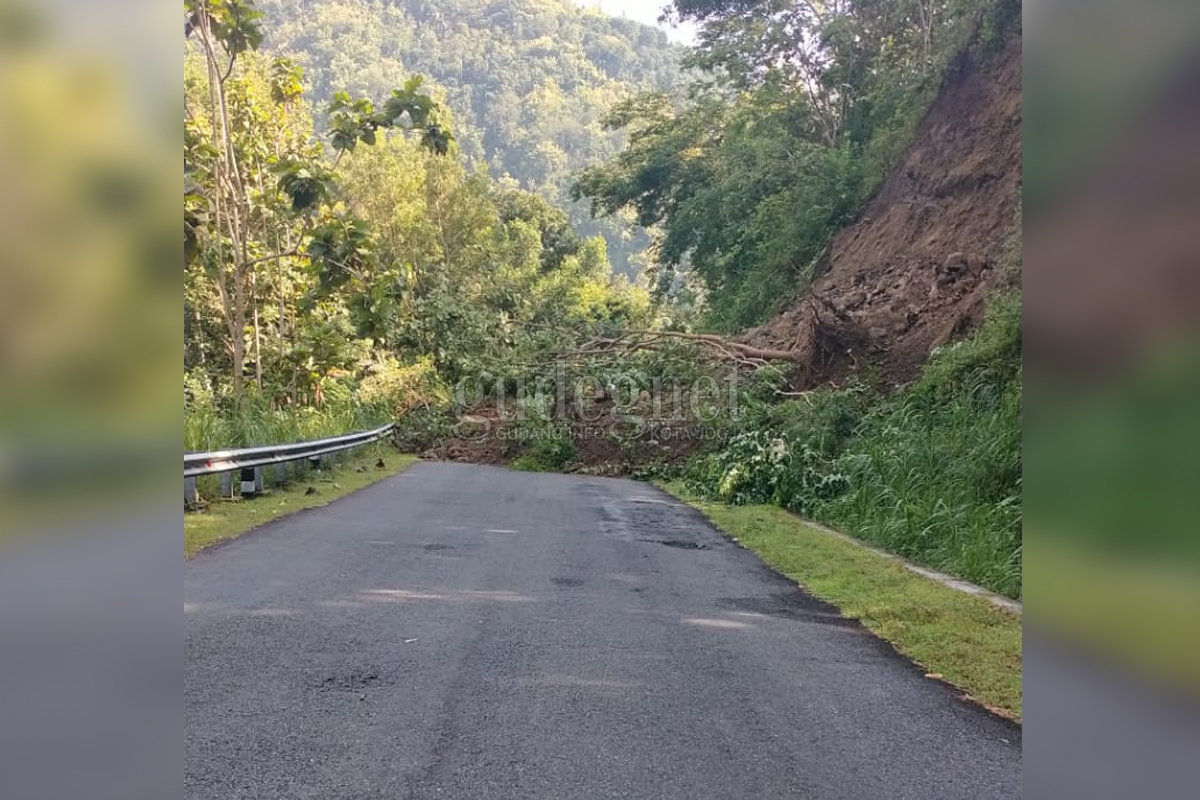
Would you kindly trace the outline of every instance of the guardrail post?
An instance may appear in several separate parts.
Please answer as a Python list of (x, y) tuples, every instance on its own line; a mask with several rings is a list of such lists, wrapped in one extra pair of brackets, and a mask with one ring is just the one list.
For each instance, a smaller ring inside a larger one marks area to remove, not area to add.
[(274, 484), (277, 488), (286, 485), (287, 481), (287, 470), (286, 463), (281, 462), (275, 465), (275, 473)]
[(242, 497), (249, 498), (254, 497), (258, 492), (257, 470), (251, 467), (240, 469), (240, 488)]
[(224, 472), (219, 475), (220, 483), (220, 496), (224, 498), (233, 498), (232, 473), (228, 472)]
[(196, 477), (185, 477), (184, 482), (184, 499), (185, 505), (192, 505), (196, 503), (197, 497)]

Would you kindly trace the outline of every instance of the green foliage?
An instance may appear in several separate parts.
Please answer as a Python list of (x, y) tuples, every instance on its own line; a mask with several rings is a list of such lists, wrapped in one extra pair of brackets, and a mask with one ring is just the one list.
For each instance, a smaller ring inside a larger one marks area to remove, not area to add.
[(535, 417), (522, 422), (516, 429), (517, 436), (525, 443), (524, 450), (512, 463), (512, 468), (524, 471), (547, 472), (560, 471), (577, 458), (577, 451), (565, 424), (541, 420)]
[(969, 339), (935, 354), (917, 384), (869, 413), (835, 466), (850, 477), (852, 490), (820, 508), (820, 517), (894, 551), (1014, 597), (1021, 593), (1022, 452), (1021, 447), (1021, 341), (1019, 301), (1014, 296), (995, 303), (984, 325)]
[[(240, 400), (250, 360), (257, 392), (273, 394), (273, 402), (310, 402), (321, 408), (325, 383), (334, 370), (347, 370), (392, 316), (377, 291), (376, 275), (396, 272), (376, 259), (374, 236), (365, 221), (344, 212), (337, 163), (360, 142), (373, 146), (384, 131), (420, 132), (421, 147), (445, 156), (454, 139), (442, 124), (442, 108), (420, 90), (423, 79), (411, 76), (378, 113), (373, 103), (338, 92), (330, 108), (330, 139), (337, 158), (328, 164), (302, 102), (301, 69), (288, 59), (268, 59), (254, 52), (262, 41), (261, 16), (250, 0), (210, 0), (185, 4), (185, 155), (185, 307), (190, 315), (185, 364), (220, 376), (226, 366), (233, 397)], [(205, 324), (205, 312), (219, 318), (220, 325)], [(229, 59), (218, 57), (218, 47), (224, 48)]]
[(288, 58), (277, 57), (273, 60), (271, 70), (271, 98), (278, 105), (285, 105), (297, 102), (301, 97), (303, 90), (303, 69)]
[(584, 336), (591, 325), (644, 321), (650, 312), (646, 293), (613, 277), (602, 240), (581, 238), (571, 227), (565, 214), (538, 196), (489, 181), (485, 174), (470, 173), (457, 161), (432, 157), (413, 144), (397, 140), (345, 159), (346, 201), (351, 211), (370, 225), (379, 267), (362, 286), (348, 285), (346, 291), (376, 340), (407, 351), (430, 354), (438, 371), (451, 383), (484, 370), (507, 371), (506, 363), (528, 353), (543, 326), (560, 326), (569, 338)]
[(735, 437), (724, 448), (697, 458), (685, 476), (689, 489), (731, 503), (774, 503), (841, 528), (899, 554), (1015, 597), (1021, 593), (1021, 339), (1019, 299), (1014, 296), (995, 300), (983, 325), (968, 339), (935, 352), (919, 380), (893, 397), (871, 397), (861, 390), (822, 391), (778, 405), (753, 405)]
[(341, 288), (354, 277), (364, 278), (374, 265), (374, 250), (370, 227), (364, 220), (349, 216), (338, 216), (331, 218), (313, 229), (308, 246), (308, 252), (318, 280), (319, 290), (322, 295), (327, 295)]
[(245, 447), (342, 435), (349, 431), (369, 429), (391, 420), (390, 408), (383, 402), (362, 403), (354, 394), (353, 386), (343, 385), (342, 390), (331, 389), (325, 407), (305, 406), (281, 407), (254, 390), (238, 404), (227, 392), (212, 389), (210, 378), (199, 370), (184, 374), (185, 397), (184, 412), (184, 449), (192, 451), (216, 450), (231, 447)]
[(278, 174), (278, 188), (290, 201), (291, 210), (296, 214), (316, 209), (332, 200), (335, 190), (334, 175), (332, 171), (306, 161), (289, 159), (282, 159), (275, 168)]
[(188, 25), (196, 24), (193, 20), (202, 15), (207, 16), (209, 25), (218, 42), (230, 57), (235, 58), (245, 52), (255, 50), (261, 45), (264, 35), (260, 22), (264, 14), (254, 7), (254, 0), (185, 0), (185, 7), (189, 20)]
[[(611, 18), (568, 0), (441, 0), (418, 3), (370, 0), (260, 0), (271, 21), (267, 35), (270, 49), (293, 56), (311, 76), (311, 102), (323, 109), (340, 89), (364, 97), (383, 97), (412, 73), (429, 77), (428, 92), (443, 101), (459, 122), (453, 129), (467, 164), (502, 180), (510, 176), (519, 187), (567, 210), (572, 225), (586, 237), (602, 235), (617, 272), (637, 276), (648, 237), (619, 220), (590, 220), (584, 207), (567, 205), (567, 195), (573, 172), (616, 155), (623, 143), (621, 134), (603, 129), (600, 119), (613, 104), (642, 90), (669, 90), (678, 80), (681, 49), (669, 45), (663, 31), (628, 20)], [(433, 126), (426, 136), (436, 148)]]
[(1022, 0), (997, 0), (987, 8), (981, 18), (979, 34), (980, 45), (985, 53), (993, 52), (1003, 46), (1005, 39), (1014, 31), (1020, 31), (1022, 24)]
[(334, 150), (340, 152), (353, 151), (360, 140), (365, 145), (376, 145), (378, 131), (390, 129), (421, 133), (421, 145), (439, 155), (447, 155), (454, 138), (450, 131), (437, 121), (438, 107), (433, 98), (418, 92), (424, 81), (423, 76), (417, 75), (408, 79), (402, 89), (395, 89), (383, 108), (377, 111), (374, 104), (366, 98), (352, 99), (346, 91), (335, 92), (327, 110), (331, 133), (330, 138)]
[[(686, 475), (687, 485), (694, 491), (709, 492), (726, 503), (773, 503), (812, 515), (817, 504), (840, 495), (848, 488), (847, 478), (833, 464), (855, 430), (865, 410), (863, 391), (857, 388), (813, 393), (802, 399), (775, 403), (773, 398), (758, 400), (755, 393), (761, 388), (752, 383), (739, 399), (744, 405), (742, 418), (736, 421), (738, 431), (722, 449), (701, 456), (691, 465)], [(760, 369), (768, 388), (778, 371)]]
[(454, 433), (456, 422), (447, 407), (419, 406), (411, 409), (397, 418), (394, 440), (403, 451), (420, 453), (435, 446)]
[(739, 505), (746, 504), (769, 503), (789, 507), (802, 512), (812, 512), (804, 507), (815, 501), (827, 499), (845, 490), (847, 483), (845, 477), (830, 470), (828, 459), (806, 442), (796, 441), (787, 436), (763, 430), (749, 430), (736, 436), (720, 451), (706, 456), (686, 477), (690, 489), (707, 491), (721, 501)]

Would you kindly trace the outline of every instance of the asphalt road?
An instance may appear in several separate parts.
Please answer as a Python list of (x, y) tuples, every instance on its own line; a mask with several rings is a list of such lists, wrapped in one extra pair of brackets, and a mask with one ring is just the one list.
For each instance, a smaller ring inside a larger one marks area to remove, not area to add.
[(348, 498), (268, 525), (248, 536), (202, 554), (185, 565), (185, 799), (545, 798), (828, 799), (1017, 798), (1021, 793), (1021, 730), (961, 700), (857, 625), (808, 597), (716, 531), (699, 513), (644, 484), (618, 480), (519, 473), (478, 466), (423, 463)]

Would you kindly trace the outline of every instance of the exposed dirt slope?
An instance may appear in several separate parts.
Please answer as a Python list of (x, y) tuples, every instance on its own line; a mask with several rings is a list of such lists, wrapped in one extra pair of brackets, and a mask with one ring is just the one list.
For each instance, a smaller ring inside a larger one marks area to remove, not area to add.
[(933, 348), (963, 335), (980, 319), (988, 292), (1013, 276), (1003, 267), (1017, 257), (1022, 159), (1021, 154), (1021, 42), (1018, 34), (999, 52), (982, 57), (971, 49), (957, 58), (948, 71), (941, 92), (917, 130), (914, 142), (855, 224), (836, 235), (818, 278), (794, 304), (774, 319), (740, 338), (756, 346), (798, 350), (807, 357), (795, 381), (798, 389), (841, 381), (856, 367), (873, 366), (880, 381), (894, 386), (914, 379)]

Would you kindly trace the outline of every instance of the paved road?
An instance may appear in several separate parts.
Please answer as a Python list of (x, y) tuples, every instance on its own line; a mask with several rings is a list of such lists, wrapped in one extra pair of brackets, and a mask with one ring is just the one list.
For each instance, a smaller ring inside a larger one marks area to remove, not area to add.
[(289, 518), (191, 560), (185, 567), (185, 798), (285, 799), (673, 798), (731, 800), (762, 798), (962, 799), (1020, 797), (1021, 731), (959, 700), (855, 624), (807, 597), (712, 528), (700, 514), (643, 484), (618, 480), (527, 474), (476, 466), (422, 463), (345, 500)]

